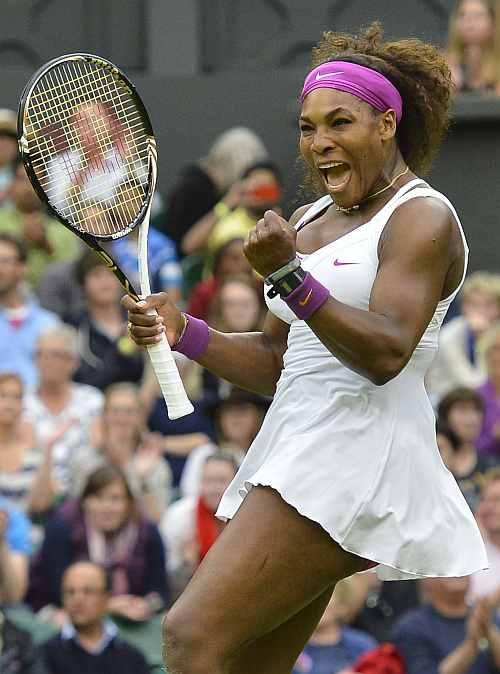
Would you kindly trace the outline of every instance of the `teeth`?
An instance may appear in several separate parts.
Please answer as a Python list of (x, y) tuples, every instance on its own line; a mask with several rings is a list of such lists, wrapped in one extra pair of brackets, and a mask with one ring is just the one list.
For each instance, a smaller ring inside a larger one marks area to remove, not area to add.
[(320, 165), (317, 167), (321, 170), (323, 170), (340, 166), (344, 164), (344, 162), (331, 162), (326, 164)]

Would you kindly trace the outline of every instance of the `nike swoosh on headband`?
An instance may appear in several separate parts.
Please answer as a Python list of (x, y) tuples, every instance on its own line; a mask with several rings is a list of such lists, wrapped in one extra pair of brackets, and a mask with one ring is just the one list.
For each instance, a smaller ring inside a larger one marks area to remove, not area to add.
[(318, 72), (315, 79), (318, 81), (326, 78), (331, 77), (338, 75), (344, 74), (344, 72), (342, 71), (336, 71), (338, 72), (334, 72), (321, 74)]

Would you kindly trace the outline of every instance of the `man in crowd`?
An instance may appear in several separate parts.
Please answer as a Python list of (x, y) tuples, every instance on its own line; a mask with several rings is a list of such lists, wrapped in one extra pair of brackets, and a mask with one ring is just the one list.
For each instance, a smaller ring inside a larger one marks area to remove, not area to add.
[(0, 372), (8, 370), (19, 375), (28, 388), (35, 385), (37, 376), (34, 358), (36, 342), (39, 336), (44, 330), (57, 322), (57, 317), (39, 306), (36, 301), (27, 291), (25, 283), (27, 253), (26, 248), (21, 241), (7, 234), (0, 234), (0, 343), (2, 347), (0, 358)]
[(48, 674), (110, 674), (115, 671), (124, 674), (150, 674), (150, 669), (143, 655), (134, 647), (121, 640), (117, 635), (117, 628), (113, 623), (105, 619), (109, 597), (108, 581), (104, 569), (91, 562), (78, 562), (68, 567), (63, 577), (62, 584), (63, 606), (68, 618), (60, 633), (41, 647), (41, 656)]
[(9, 188), (8, 195), (9, 199), (0, 210), (0, 232), (20, 237), (27, 247), (27, 279), (33, 289), (37, 287), (41, 275), (47, 265), (59, 261), (75, 259), (79, 253), (80, 247), (79, 239), (55, 219), (48, 216), (40, 200), (32, 187), (23, 165), (18, 163), (13, 181)]
[(493, 620), (493, 610), (488, 599), (479, 600), (471, 610), (466, 600), (470, 577), (460, 578), (427, 578), (421, 582), (425, 603), (421, 606), (407, 612), (395, 626), (392, 640), (404, 658), (408, 674), (491, 674), (498, 673), (500, 666), (500, 619)]
[(361, 656), (377, 646), (376, 640), (368, 634), (359, 630), (349, 627), (344, 624), (350, 615), (354, 598), (352, 580), (346, 579), (337, 585), (333, 596), (311, 638), (295, 664), (293, 674), (343, 674)]

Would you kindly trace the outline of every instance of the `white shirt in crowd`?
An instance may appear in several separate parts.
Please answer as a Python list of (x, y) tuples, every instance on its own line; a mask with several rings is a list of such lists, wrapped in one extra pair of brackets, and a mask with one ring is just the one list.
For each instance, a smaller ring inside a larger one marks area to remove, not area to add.
[(102, 412), (104, 397), (101, 391), (94, 387), (85, 384), (71, 383), (71, 397), (65, 408), (58, 414), (53, 414), (45, 405), (36, 391), (28, 392), (25, 398), (25, 409), (27, 417), (35, 424), (36, 440), (36, 445), (41, 451), (50, 438), (68, 419), (73, 422), (60, 440), (55, 444), (53, 452), (54, 476), (63, 490), (67, 490), (70, 482), (71, 461), (82, 449), (88, 447), (90, 443), (90, 429), (93, 421)]

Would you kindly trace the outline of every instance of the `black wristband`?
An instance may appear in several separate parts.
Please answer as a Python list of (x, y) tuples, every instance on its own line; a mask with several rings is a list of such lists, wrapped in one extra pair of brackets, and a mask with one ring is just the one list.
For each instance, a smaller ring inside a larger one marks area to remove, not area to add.
[(267, 295), (269, 298), (273, 298), (279, 294), (282, 298), (287, 296), (303, 283), (306, 273), (301, 267), (299, 267), (293, 271), (288, 273), (273, 284), (272, 288), (268, 291)]

